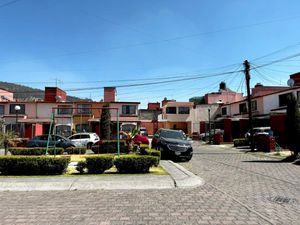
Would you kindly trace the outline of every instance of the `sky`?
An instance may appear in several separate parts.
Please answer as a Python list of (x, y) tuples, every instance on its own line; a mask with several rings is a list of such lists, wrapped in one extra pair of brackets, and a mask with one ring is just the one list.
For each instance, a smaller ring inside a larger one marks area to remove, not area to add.
[(68, 95), (100, 101), (103, 97), (103, 86), (117, 86), (118, 100), (141, 102), (140, 108), (146, 108), (148, 102), (161, 102), (165, 97), (179, 101), (188, 101), (191, 97), (204, 95), (205, 93), (218, 91), (219, 83), (224, 81), (231, 90), (245, 93), (246, 90), (243, 71), (243, 63), (247, 58), (251, 67), (251, 87), (258, 83), (265, 85), (286, 85), (289, 75), (300, 71), (300, 31), (300, 0), (188, 0), (27, 0), (0, 0), (0, 81), (11, 82), (42, 89), (46, 86), (57, 86), (66, 91)]

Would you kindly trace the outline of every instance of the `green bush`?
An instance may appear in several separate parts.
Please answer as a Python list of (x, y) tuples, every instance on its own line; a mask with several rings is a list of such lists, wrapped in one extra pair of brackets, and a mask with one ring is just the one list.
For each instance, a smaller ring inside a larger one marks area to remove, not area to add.
[(49, 175), (60, 174), (64, 173), (67, 168), (70, 161), (70, 157), (61, 157), (39, 156), (0, 156), (0, 171), (1, 175)]
[(80, 174), (83, 174), (86, 167), (86, 161), (80, 161), (77, 163), (76, 170), (80, 172)]
[(69, 147), (64, 150), (66, 151), (68, 155), (75, 154), (85, 154), (87, 149), (86, 147)]
[(100, 174), (104, 172), (105, 170), (110, 169), (113, 165), (113, 161), (114, 155), (110, 154), (102, 154), (104, 155), (90, 156), (85, 157), (86, 159), (86, 167), (88, 171), (88, 173), (96, 174)]
[(119, 157), (115, 157), (114, 162), (114, 164), (119, 172), (122, 173), (145, 173), (149, 172), (150, 167), (157, 165), (159, 161), (158, 157), (154, 156), (144, 155), (137, 155), (131, 154), (133, 155), (123, 155)]
[[(44, 147), (32, 147), (28, 148), (24, 147), (12, 147), (14, 148), (9, 148), (9, 152), (10, 151), (12, 155), (45, 155), (46, 151), (46, 148)], [(64, 149), (62, 148), (48, 148), (48, 154), (51, 155), (61, 155), (64, 153)]]
[(249, 142), (244, 138), (240, 138), (238, 139), (234, 139), (233, 141), (234, 147), (245, 146), (249, 146)]
[[(117, 144), (117, 140), (103, 140), (101, 144), (92, 146), (92, 148), (91, 150), (96, 154), (114, 153), (116, 153), (118, 152), (117, 148), (118, 150)], [(128, 147), (126, 146), (126, 142), (123, 140), (121, 140), (120, 143), (120, 152), (123, 153), (127, 153), (128, 151)]]

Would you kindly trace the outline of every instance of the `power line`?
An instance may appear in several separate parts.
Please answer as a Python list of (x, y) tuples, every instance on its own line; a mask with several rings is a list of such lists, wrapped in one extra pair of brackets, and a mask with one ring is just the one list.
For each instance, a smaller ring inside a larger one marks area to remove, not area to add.
[(3, 8), (11, 5), (16, 3), (20, 1), (23, 1), (21, 0), (15, 0), (8, 2), (0, 5), (0, 8)]

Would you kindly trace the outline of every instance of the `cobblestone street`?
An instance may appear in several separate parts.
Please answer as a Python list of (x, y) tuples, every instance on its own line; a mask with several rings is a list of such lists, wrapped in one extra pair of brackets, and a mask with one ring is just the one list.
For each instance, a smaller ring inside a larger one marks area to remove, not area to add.
[(104, 225), (141, 224), (173, 224), (185, 224), (189, 225), (196, 224), (299, 224), (299, 205), (300, 199), (299, 180), (300, 167), (289, 163), (276, 163), (273, 159), (260, 157), (244, 153), (237, 150), (215, 146), (195, 145), (193, 160), (188, 163), (180, 163), (185, 167), (205, 180), (205, 185), (192, 189), (146, 190), (123, 190), (39, 192), (0, 192), (0, 224), (99, 224)]

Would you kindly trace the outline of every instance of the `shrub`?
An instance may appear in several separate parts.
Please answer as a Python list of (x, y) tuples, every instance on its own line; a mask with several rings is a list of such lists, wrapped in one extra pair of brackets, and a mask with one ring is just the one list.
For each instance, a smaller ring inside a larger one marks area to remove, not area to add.
[[(46, 153), (46, 148), (44, 147), (32, 147), (28, 148), (24, 147), (15, 147), (13, 148), (9, 148), (9, 152), (10, 151), (12, 155), (45, 155)], [(64, 153), (64, 149), (62, 148), (48, 148), (48, 154), (51, 155), (61, 155)]]
[(87, 156), (86, 159), (86, 165), (88, 172), (88, 173), (97, 174), (103, 173), (105, 170), (110, 169), (113, 165), (113, 160), (114, 156), (110, 154), (102, 154), (104, 155), (91, 156)]
[(80, 172), (80, 174), (83, 174), (84, 172), (85, 167), (86, 169), (86, 161), (80, 161), (77, 163), (76, 170)]
[(157, 158), (159, 157), (144, 155), (137, 155), (131, 154), (133, 155), (125, 155), (118, 157), (117, 156), (114, 160), (114, 164), (119, 172), (122, 173), (145, 173), (149, 172), (150, 167), (158, 164), (159, 159)]
[(59, 157), (39, 156), (0, 156), (0, 173), (3, 175), (49, 175), (60, 174), (64, 173), (67, 168), (70, 161), (70, 157)]
[(85, 154), (87, 149), (84, 147), (69, 147), (64, 150), (68, 153), (67, 154), (71, 155), (72, 154)]
[[(95, 154), (112, 153), (116, 153), (118, 152), (117, 147), (117, 140), (103, 140), (105, 141), (101, 141), (101, 144), (92, 146), (92, 149), (91, 149)], [(128, 149), (124, 140), (120, 140), (120, 152), (123, 153), (127, 153), (128, 151)]]
[(234, 146), (235, 147), (244, 146), (248, 146), (249, 144), (249, 142), (244, 138), (238, 138), (240, 139), (235, 139), (233, 140)]

